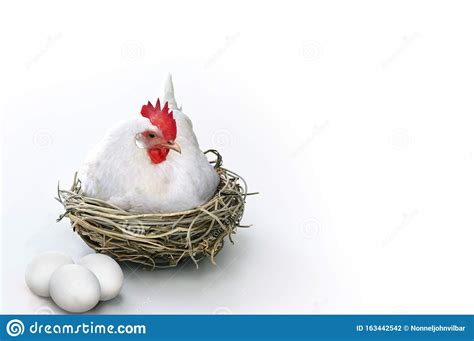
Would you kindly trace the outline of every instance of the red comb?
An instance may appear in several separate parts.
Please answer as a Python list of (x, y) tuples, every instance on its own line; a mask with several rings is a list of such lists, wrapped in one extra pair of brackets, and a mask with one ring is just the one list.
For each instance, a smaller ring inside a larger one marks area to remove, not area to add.
[(176, 122), (173, 116), (173, 111), (169, 111), (168, 102), (165, 103), (163, 109), (161, 109), (159, 97), (157, 101), (155, 107), (149, 102), (141, 108), (141, 112), (142, 116), (148, 118), (153, 125), (159, 128), (162, 132), (165, 140), (176, 140), (177, 131)]

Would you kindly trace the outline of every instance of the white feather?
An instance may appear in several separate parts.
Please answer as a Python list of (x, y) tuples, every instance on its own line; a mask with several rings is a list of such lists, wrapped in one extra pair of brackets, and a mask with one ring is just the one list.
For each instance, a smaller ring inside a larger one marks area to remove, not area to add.
[(174, 93), (174, 87), (172, 81), (172, 77), (169, 73), (165, 79), (165, 80), (163, 88), (164, 90), (163, 99), (164, 97), (163, 103), (168, 102), (170, 108), (173, 109), (178, 109)]
[(170, 76), (168, 87), (165, 83), (165, 98), (173, 107), (173, 111), (177, 126), (177, 136), (176, 141), (181, 147), (181, 155), (170, 149), (166, 160), (158, 164), (152, 163), (145, 149), (138, 148), (135, 143), (135, 135), (146, 130), (157, 130), (148, 119), (139, 116), (123, 121), (112, 127), (103, 139), (88, 155), (80, 173), (83, 191), (85, 195), (106, 201), (126, 210), (143, 213), (162, 212), (174, 212), (186, 210), (199, 206), (209, 200), (215, 192), (220, 178), (199, 147), (197, 139), (193, 131), (190, 119), (183, 113), (177, 109)]

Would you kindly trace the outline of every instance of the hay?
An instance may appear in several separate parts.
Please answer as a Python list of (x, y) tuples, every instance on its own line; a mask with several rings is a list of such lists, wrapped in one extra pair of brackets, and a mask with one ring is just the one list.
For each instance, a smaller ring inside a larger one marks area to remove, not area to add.
[(58, 201), (64, 206), (65, 212), (59, 217), (58, 221), (65, 217), (70, 219), (72, 227), (90, 247), (97, 252), (106, 254), (121, 262), (126, 261), (137, 263), (149, 268), (162, 267), (172, 267), (192, 258), (197, 267), (197, 262), (205, 257), (209, 257), (214, 265), (215, 257), (222, 248), (226, 236), (232, 242), (231, 236), (240, 225), (240, 221), (243, 215), (247, 191), (247, 186), (244, 180), (236, 174), (222, 167), (222, 158), (216, 150), (210, 150), (205, 153), (211, 153), (216, 156), (216, 160), (212, 162), (221, 179), (215, 195), (208, 202), (201, 206), (190, 210), (175, 213), (157, 214), (138, 214), (126, 211), (104, 201), (84, 196), (81, 192), (81, 183), (76, 174), (71, 190), (62, 190), (58, 188)]

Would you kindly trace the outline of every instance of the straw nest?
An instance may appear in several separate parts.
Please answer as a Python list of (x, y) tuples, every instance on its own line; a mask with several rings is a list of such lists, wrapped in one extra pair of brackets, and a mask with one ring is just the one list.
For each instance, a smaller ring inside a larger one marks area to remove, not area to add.
[(149, 268), (164, 267), (172, 267), (191, 259), (197, 266), (197, 262), (205, 257), (210, 257), (211, 261), (215, 264), (214, 258), (223, 247), (226, 236), (232, 242), (231, 235), (235, 232), (237, 227), (248, 227), (240, 225), (240, 221), (243, 215), (247, 191), (245, 180), (233, 172), (222, 167), (222, 158), (216, 150), (209, 150), (204, 154), (214, 154), (216, 158), (212, 163), (221, 178), (220, 183), (214, 196), (206, 203), (201, 206), (190, 210), (173, 213), (159, 214), (138, 214), (121, 209), (104, 201), (82, 195), (80, 181), (75, 175), (73, 184), (70, 190), (63, 190), (58, 188), (58, 201), (64, 206), (65, 212), (59, 217), (58, 221), (65, 217), (70, 219), (72, 227), (90, 247), (97, 252), (106, 254), (119, 261), (127, 261), (137, 263)]

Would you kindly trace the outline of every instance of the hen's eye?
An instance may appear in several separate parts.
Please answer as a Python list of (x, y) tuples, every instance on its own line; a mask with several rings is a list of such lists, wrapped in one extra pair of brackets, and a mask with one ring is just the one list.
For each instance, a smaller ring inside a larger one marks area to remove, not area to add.
[(148, 136), (150, 138), (154, 138), (157, 136), (155, 134), (151, 133), (149, 133)]

